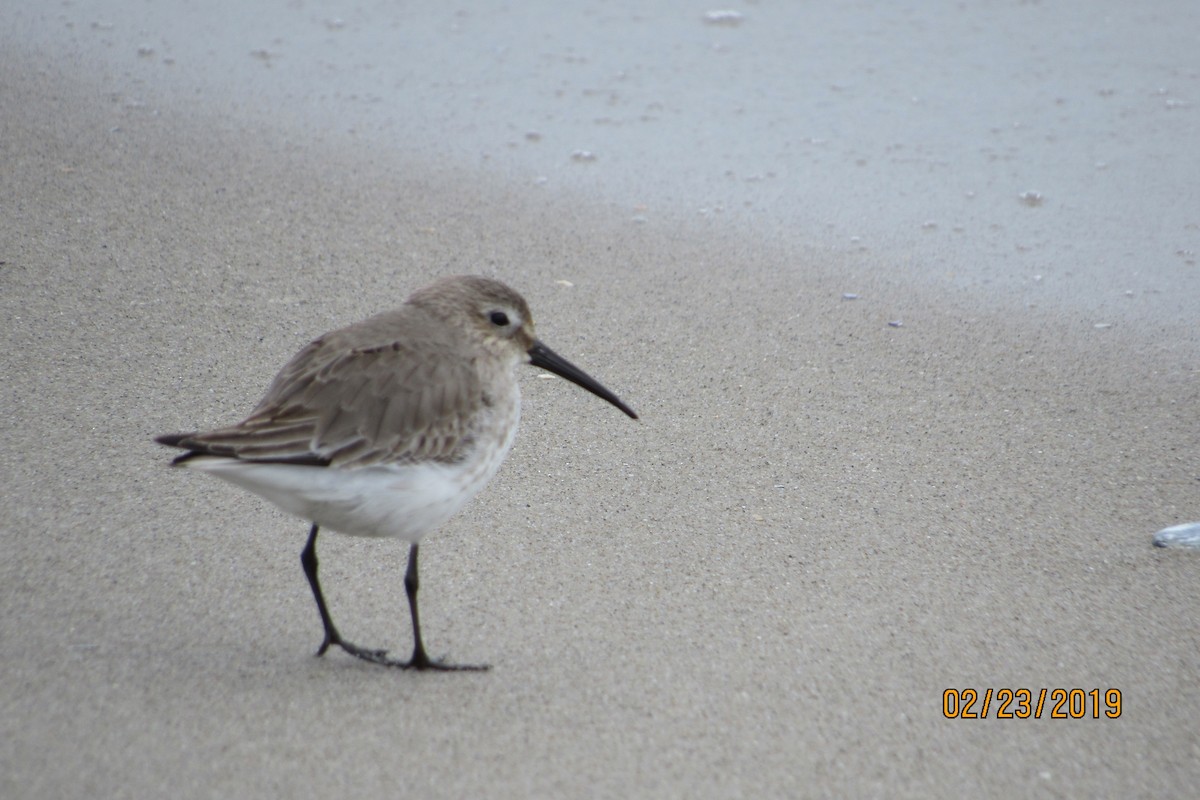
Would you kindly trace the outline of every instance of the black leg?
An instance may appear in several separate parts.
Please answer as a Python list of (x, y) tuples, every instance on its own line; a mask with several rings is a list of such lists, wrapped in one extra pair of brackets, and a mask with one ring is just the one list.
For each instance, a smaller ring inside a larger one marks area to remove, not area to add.
[(419, 616), (417, 598), (419, 587), (418, 560), (418, 544), (411, 545), (404, 583), (410, 611), (414, 641), (413, 655), (409, 662), (417, 669), (424, 669), (432, 663), (425, 651), (420, 630)]
[(417, 595), (419, 588), (418, 559), (418, 544), (411, 544), (408, 563), (404, 581), (411, 617), (414, 641), (414, 648), (410, 663), (415, 669), (424, 669), (432, 667), (434, 663), (428, 656), (424, 647), (420, 629)]
[(340, 643), (340, 637), (334, 626), (319, 584), (318, 575), (318, 563), (315, 546), (319, 528), (318, 524), (313, 524), (305, 547), (302, 552), (301, 559), (302, 566), (313, 593), (324, 628), (324, 639), (316, 654), (320, 656), (324, 654), (332, 643)]
[(311, 528), (308, 540), (301, 556), (301, 563), (313, 593), (324, 628), (324, 639), (316, 654), (322, 656), (331, 645), (336, 645), (352, 655), (377, 663), (399, 665), (386, 658), (386, 650), (366, 650), (344, 640), (335, 628), (318, 580), (318, 561), (316, 553), (316, 541), (320, 527), (314, 523)]
[(410, 548), (409, 559), (404, 582), (410, 610), (413, 631), (414, 645), (412, 656), (406, 667), (421, 670), (462, 671), (485, 671), (489, 669), (489, 665), (454, 665), (430, 659), (425, 650), (420, 630), (419, 616), (417, 599), (419, 587), (418, 560), (418, 545), (414, 543)]

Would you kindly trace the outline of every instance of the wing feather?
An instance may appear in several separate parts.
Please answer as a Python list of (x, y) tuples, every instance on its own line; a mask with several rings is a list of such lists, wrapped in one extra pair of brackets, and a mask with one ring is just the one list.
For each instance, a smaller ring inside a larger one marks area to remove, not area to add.
[(248, 460), (352, 466), (431, 459), (450, 463), (462, 459), (475, 438), (471, 425), (482, 403), (481, 382), (465, 341), (443, 325), (429, 324), (419, 309), (408, 306), (325, 336), (302, 349), (277, 375), (266, 394), (248, 418), (237, 425), (208, 432), (163, 437), (168, 443), (202, 454), (230, 456)]

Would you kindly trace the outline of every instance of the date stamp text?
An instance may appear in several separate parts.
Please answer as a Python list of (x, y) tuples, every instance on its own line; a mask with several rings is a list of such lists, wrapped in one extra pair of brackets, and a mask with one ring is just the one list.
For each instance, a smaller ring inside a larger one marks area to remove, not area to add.
[(942, 708), (943, 716), (949, 719), (1040, 719), (1044, 717), (1049, 719), (1120, 718), (1122, 711), (1122, 694), (1119, 689), (1045, 688), (1036, 690), (1026, 689), (990, 688), (979, 690), (971, 688), (958, 689), (948, 688), (943, 693)]

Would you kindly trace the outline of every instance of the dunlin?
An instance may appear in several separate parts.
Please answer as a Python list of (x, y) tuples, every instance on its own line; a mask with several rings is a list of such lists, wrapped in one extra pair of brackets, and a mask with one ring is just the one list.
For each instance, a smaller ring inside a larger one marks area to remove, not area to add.
[[(611, 403), (633, 419), (638, 416), (604, 386), (539, 342), (526, 301), (510, 287), (482, 276), (444, 278), (416, 292), (401, 307), (321, 336), (304, 348), (283, 367), (251, 415), (236, 425), (209, 431), (157, 436), (158, 443), (187, 450), (171, 463), (204, 471), (261, 496), (312, 525), (300, 559), (325, 629), (318, 656), (332, 645), (369, 662), (404, 668), (450, 670), (488, 667), (446, 664), (428, 657), (421, 636), (417, 603), (419, 542), (464, 506), (493, 477), (513, 443), (521, 408), (515, 367), (523, 361), (559, 375)], [(350, 535), (399, 538), (411, 543), (405, 582), (415, 644), (407, 661), (388, 658), (387, 651), (362, 648), (344, 639), (334, 625), (318, 581), (316, 542), (321, 527)]]

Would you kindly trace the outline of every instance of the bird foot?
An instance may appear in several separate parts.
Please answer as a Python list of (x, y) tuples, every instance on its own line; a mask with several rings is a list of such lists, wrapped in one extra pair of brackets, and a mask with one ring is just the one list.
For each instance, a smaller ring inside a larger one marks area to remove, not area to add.
[(417, 650), (407, 662), (387, 657), (388, 650), (363, 648), (337, 637), (325, 641), (317, 652), (318, 656), (323, 655), (331, 644), (339, 647), (348, 654), (371, 663), (394, 668), (436, 671), (490, 671), (490, 665), (477, 665), (449, 664), (442, 660), (430, 659), (423, 650)]
[(414, 652), (413, 657), (401, 668), (410, 669), (440, 671), (476, 671), (480, 672), (490, 670), (490, 665), (484, 664), (478, 665), (456, 664), (449, 664), (442, 660), (432, 660), (421, 650)]

